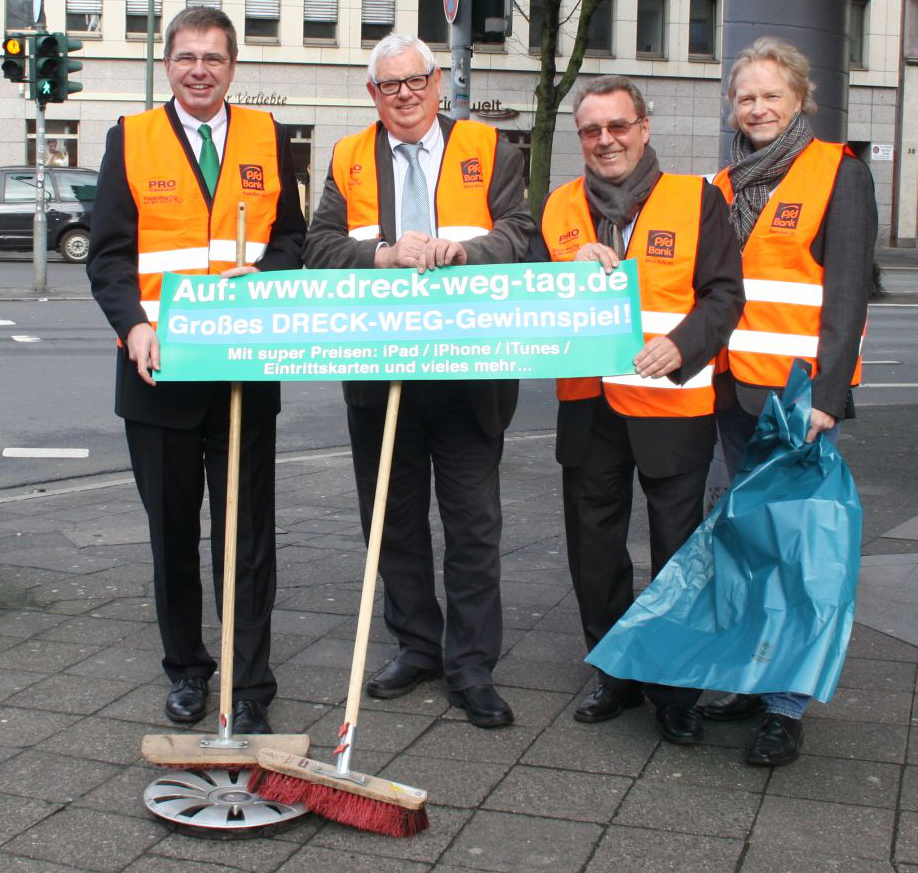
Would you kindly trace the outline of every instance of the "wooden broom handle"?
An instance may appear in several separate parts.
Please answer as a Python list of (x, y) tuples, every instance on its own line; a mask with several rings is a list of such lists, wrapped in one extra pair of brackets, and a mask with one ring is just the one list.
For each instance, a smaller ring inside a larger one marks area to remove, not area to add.
[[(231, 722), (232, 702), (235, 618), (236, 557), (242, 405), (242, 382), (233, 382), (231, 388), (229, 418), (229, 430), (223, 582), (222, 631), (220, 701), (221, 725)], [(245, 266), (246, 236), (246, 204), (240, 201), (237, 206), (236, 267)]]
[(384, 521), (402, 383), (394, 380), (389, 386), (384, 428), (382, 441), (364, 577), (345, 714), (345, 724), (356, 726), (359, 708), (371, 622)]

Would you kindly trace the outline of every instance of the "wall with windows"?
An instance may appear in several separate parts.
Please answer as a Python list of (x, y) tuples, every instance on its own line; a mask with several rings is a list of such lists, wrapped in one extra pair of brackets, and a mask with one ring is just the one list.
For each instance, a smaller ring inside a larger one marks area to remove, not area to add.
[[(297, 131), (297, 169), (307, 207), (315, 209), (335, 140), (372, 122), (376, 116), (365, 87), (367, 59), (375, 40), (391, 31), (418, 33), (433, 46), (438, 63), (445, 71), (451, 64), (441, 0), (221, 0), (187, 0), (188, 5), (220, 5), (237, 25), (241, 53), (229, 101), (264, 107)], [(721, 0), (604, 0), (591, 25), (591, 46), (581, 68), (584, 75), (618, 73), (634, 77), (651, 105), (652, 141), (665, 170), (706, 174), (717, 169), (720, 92)], [(102, 156), (106, 132), (119, 116), (144, 109), (147, 0), (63, 0), (45, 4), (48, 30), (67, 30), (84, 41), (82, 71), (75, 76), (85, 88), (66, 103), (47, 107), (48, 137), (66, 146), (66, 161), (97, 168)], [(850, 0), (853, 32), (849, 135), (873, 169), (885, 236), (889, 235), (894, 162), (871, 161), (871, 145), (896, 143), (896, 106), (899, 78), (901, 0)], [(488, 43), (475, 46), (472, 83), (473, 116), (496, 126), (506, 138), (526, 146), (535, 106), (534, 88), (540, 64), (538, 26), (541, 20), (541, 0), (520, 0), (514, 8), (510, 35), (490, 33)], [(9, 123), (0, 126), (2, 164), (28, 161), (35, 106), (18, 96), (16, 85), (0, 82), (0, 111)], [(554, 185), (582, 172), (582, 158), (567, 98), (559, 113), (552, 171)], [(158, 103), (171, 96), (161, 65), (163, 27), (186, 5), (186, 0), (156, 0), (157, 28), (155, 98)], [(577, 0), (564, 0), (559, 36), (560, 70), (571, 50), (576, 30)], [(15, 0), (0, 0), (1, 17)]]

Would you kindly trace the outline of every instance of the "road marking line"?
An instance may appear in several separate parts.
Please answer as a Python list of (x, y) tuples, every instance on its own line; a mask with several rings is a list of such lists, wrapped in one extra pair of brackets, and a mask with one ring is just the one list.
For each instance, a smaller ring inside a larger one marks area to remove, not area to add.
[(11, 339), (18, 342), (28, 343), (39, 342), (41, 341), (40, 337), (27, 335), (12, 335)]
[(0, 326), (14, 326), (16, 323), (13, 321), (5, 319), (0, 319)]
[(899, 361), (889, 360), (865, 361), (862, 364), (881, 365), (897, 365), (902, 363)]
[(19, 458), (86, 458), (89, 454), (89, 450), (84, 448), (38, 448), (8, 447), (3, 450), (2, 457)]
[(857, 387), (868, 388), (884, 388), (888, 389), (897, 388), (914, 388), (918, 387), (918, 383), (863, 383)]

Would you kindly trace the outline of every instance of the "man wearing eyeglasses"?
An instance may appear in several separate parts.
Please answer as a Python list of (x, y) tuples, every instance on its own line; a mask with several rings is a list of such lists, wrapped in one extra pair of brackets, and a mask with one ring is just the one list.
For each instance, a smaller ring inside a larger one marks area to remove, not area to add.
[[(551, 192), (544, 205), (540, 236), (533, 241), (533, 260), (597, 260), (610, 273), (624, 257), (637, 259), (645, 344), (634, 359), (634, 374), (610, 378), (563, 379), (558, 381), (559, 410), (556, 455), (563, 468), (563, 496), (569, 565), (588, 649), (592, 649), (633, 602), (633, 565), (627, 546), (635, 467), (646, 498), (649, 522), (651, 577), (656, 575), (702, 520), (704, 487), (715, 438), (712, 359), (725, 343), (740, 316), (744, 302), (740, 256), (722, 194), (702, 178), (663, 173), (650, 142), (650, 124), (642, 92), (624, 76), (604, 76), (589, 81), (574, 97), (574, 117), (586, 166), (585, 175)], [(598, 686), (575, 711), (574, 718), (587, 723), (606, 721), (641, 703), (645, 693), (654, 705), (664, 739), (681, 744), (697, 743), (703, 737), (697, 690), (650, 686), (601, 673)]]
[[(155, 381), (160, 359), (156, 330), (162, 272), (234, 274), (237, 202), (247, 204), (246, 263), (263, 270), (297, 268), (305, 231), (287, 134), (268, 114), (225, 104), (224, 100), (234, 74), (237, 51), (236, 31), (221, 10), (200, 7), (184, 9), (170, 24), (165, 38), (165, 71), (175, 98), (162, 107), (124, 119), (109, 131), (99, 179), (87, 269), (93, 293), (118, 336), (115, 412), (124, 419), (133, 472), (149, 520), (157, 614), (164, 650), (163, 666), (171, 684), (164, 711), (174, 722), (193, 723), (205, 714), (209, 678), (217, 667), (202, 638), (202, 591), (199, 566), (200, 512), (206, 479), (210, 502), (213, 573), (217, 606), (221, 605), (228, 447), (229, 383)], [(269, 663), (271, 613), (275, 596), (274, 487), (275, 419), (281, 405), (278, 383), (249, 383), (244, 386), (236, 578), (237, 596), (233, 699), (234, 733), (270, 733), (266, 709), (277, 690)]]
[[(498, 471), (505, 431), (516, 406), (517, 381), (407, 381), (402, 394), (380, 563), (385, 589), (385, 622), (398, 642), (398, 657), (367, 683), (367, 693), (378, 698), (396, 698), (445, 673), (452, 703), (464, 709), (471, 723), (485, 728), (511, 724), (513, 711), (493, 688), (492, 672), (501, 649), (500, 557), (501, 514)], [(367, 88), (378, 110), (379, 122), (338, 142), (303, 255), (308, 268), (413, 268), (423, 271), (447, 265), (505, 263), (523, 259), (534, 227), (523, 198), (522, 157), (516, 148), (499, 140), (495, 129), (472, 121), (454, 121), (437, 113), (441, 74), (427, 45), (412, 36), (389, 35), (374, 48), (369, 61)], [(345, 383), (344, 389), (363, 529), (368, 533), (383, 428), (387, 382)], [(445, 540), (443, 575), (447, 604), (446, 623), (436, 597), (429, 513), (431, 464)]]

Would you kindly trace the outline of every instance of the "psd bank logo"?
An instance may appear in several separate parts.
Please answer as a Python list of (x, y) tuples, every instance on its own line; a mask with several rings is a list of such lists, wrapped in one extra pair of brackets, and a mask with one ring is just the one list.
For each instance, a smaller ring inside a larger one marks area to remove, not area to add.
[(793, 230), (797, 228), (802, 208), (802, 203), (782, 203), (778, 205), (771, 227), (776, 229)]
[(461, 162), (461, 172), (464, 185), (478, 185), (483, 184), (483, 177), (479, 158), (475, 157)]
[(248, 164), (239, 166), (241, 178), (241, 183), (243, 190), (250, 191), (264, 191), (264, 171), (261, 165)]
[(664, 230), (650, 230), (648, 234), (648, 239), (646, 256), (659, 259), (674, 260), (676, 234), (672, 231)]

